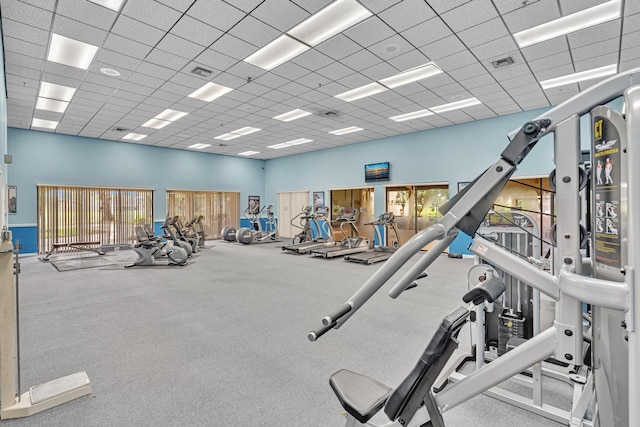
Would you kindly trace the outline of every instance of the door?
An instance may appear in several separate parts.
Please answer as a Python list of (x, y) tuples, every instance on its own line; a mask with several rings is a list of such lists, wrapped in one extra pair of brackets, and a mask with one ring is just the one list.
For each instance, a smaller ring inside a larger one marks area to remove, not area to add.
[(292, 238), (301, 231), (299, 219), (293, 219), (300, 214), (305, 206), (309, 206), (309, 191), (308, 191), (286, 192), (278, 193), (278, 229), (279, 235), (285, 238)]

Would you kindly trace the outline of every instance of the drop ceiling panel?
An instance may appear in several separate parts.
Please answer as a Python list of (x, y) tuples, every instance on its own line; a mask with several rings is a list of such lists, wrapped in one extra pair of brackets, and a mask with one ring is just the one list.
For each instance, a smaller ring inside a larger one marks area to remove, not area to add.
[(143, 22), (164, 31), (168, 30), (181, 18), (181, 13), (178, 11), (153, 0), (138, 0), (134, 1), (129, 1), (125, 2), (121, 12), (122, 15), (127, 16), (141, 22)]
[(453, 31), (458, 32), (498, 17), (498, 13), (491, 3), (491, 0), (476, 0), (462, 4), (456, 8), (441, 14), (442, 18)]
[(8, 17), (12, 20), (38, 28), (49, 32), (53, 16), (52, 12), (39, 7), (16, 1), (10, 1), (2, 3), (2, 15)]
[[(506, 21), (510, 30), (553, 16), (598, 4), (598, 0), (530, 0), (526, 3), (508, 0), (383, 0), (362, 0), (375, 15), (268, 72), (243, 61), (247, 56), (326, 5), (331, 0), (233, 0), (212, 2), (205, 0), (144, 0), (127, 2), (119, 14), (81, 0), (52, 1), (3, 3), (3, 21), (9, 126), (29, 128), (33, 115), (61, 120), (56, 132), (121, 141), (123, 134), (112, 129), (117, 126), (148, 135), (140, 144), (184, 149), (195, 142), (215, 142), (205, 151), (233, 155), (251, 148), (262, 153), (256, 158), (272, 158), (499, 115), (556, 104), (599, 80), (541, 91), (539, 80), (617, 62), (621, 70), (640, 65), (640, 15), (600, 25), (519, 50), (501, 19)], [(80, 40), (94, 42), (100, 49), (88, 71), (45, 61), (50, 26)], [(352, 102), (340, 100), (335, 95), (414, 67), (434, 60), (444, 73)], [(40, 80), (78, 88), (65, 114), (34, 110)], [(484, 104), (401, 123), (388, 119), (393, 115), (438, 105), (475, 95)], [(210, 80), (235, 90), (209, 103), (186, 96)], [(158, 131), (140, 125), (167, 108), (189, 112), (187, 116)], [(249, 125), (263, 129), (259, 132), (220, 146), (214, 136)], [(285, 150), (266, 149), (267, 145), (306, 136), (315, 142)], [(287, 123), (274, 120), (274, 116), (297, 108), (305, 109), (314, 115)], [(353, 125), (366, 130), (338, 138), (327, 131)], [(496, 70), (491, 62), (510, 55), (516, 63)], [(117, 69), (122, 75), (111, 77), (99, 72), (103, 67)], [(212, 71), (205, 78), (191, 73), (196, 66)], [(635, 8), (626, 1), (628, 11)]]

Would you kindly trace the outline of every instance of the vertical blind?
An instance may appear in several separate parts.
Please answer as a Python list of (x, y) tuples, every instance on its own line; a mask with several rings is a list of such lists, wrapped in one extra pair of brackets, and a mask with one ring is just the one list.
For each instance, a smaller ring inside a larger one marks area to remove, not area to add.
[(180, 217), (184, 223), (197, 216), (203, 216), (203, 225), (205, 234), (208, 239), (220, 238), (222, 229), (227, 226), (231, 226), (238, 227), (240, 214), (239, 210), (240, 202), (240, 193), (234, 192), (200, 191), (176, 190), (166, 190), (167, 204), (167, 215)]
[(55, 186), (38, 185), (37, 189), (38, 195), (38, 252), (43, 253), (50, 249), (52, 243), (96, 241), (102, 245), (132, 243), (136, 240), (135, 226), (153, 222), (153, 190)]

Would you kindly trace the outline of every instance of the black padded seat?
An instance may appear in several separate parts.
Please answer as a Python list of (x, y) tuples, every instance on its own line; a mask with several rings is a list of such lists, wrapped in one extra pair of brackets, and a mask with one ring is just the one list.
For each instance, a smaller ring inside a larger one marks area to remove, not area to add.
[(332, 375), (330, 379), (330, 384), (342, 406), (346, 411), (361, 423), (365, 423), (383, 407), (393, 389), (385, 384), (373, 378), (350, 371), (351, 370), (341, 369)]
[(492, 303), (506, 290), (506, 286), (502, 279), (498, 277), (493, 278), (484, 282), (468, 291), (463, 297), (463, 301), (466, 303), (472, 302), (475, 306), (485, 301)]
[(433, 420), (438, 414), (431, 392), (433, 384), (444, 367), (458, 344), (456, 338), (460, 330), (465, 323), (470, 312), (465, 307), (459, 307), (444, 318), (441, 324), (428, 345), (419, 361), (410, 373), (388, 398), (384, 411), (392, 421), (402, 417), (405, 424), (409, 422), (417, 410), (424, 402)]

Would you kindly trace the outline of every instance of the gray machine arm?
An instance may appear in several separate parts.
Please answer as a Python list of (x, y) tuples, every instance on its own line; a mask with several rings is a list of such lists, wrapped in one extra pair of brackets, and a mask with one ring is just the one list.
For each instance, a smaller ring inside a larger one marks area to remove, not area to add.
[[(323, 327), (317, 331), (310, 332), (308, 336), (310, 340), (314, 341), (330, 329), (339, 327), (352, 315), (425, 245), (435, 240), (441, 240), (460, 229), (469, 235), (474, 235), (483, 219), (519, 164), (532, 149), (540, 138), (554, 130), (556, 126), (569, 118), (586, 113), (595, 105), (604, 104), (622, 95), (625, 89), (634, 84), (640, 83), (640, 69), (634, 69), (614, 76), (578, 94), (556, 107), (522, 126), (513, 136), (498, 160), (463, 190), (457, 194), (441, 208), (443, 216), (437, 224), (421, 231), (396, 251), (378, 271), (340, 308), (322, 319)], [(426, 268), (436, 257), (427, 253), (425, 262), (420, 262), (420, 268)], [(392, 296), (397, 296), (404, 288), (400, 282), (392, 291)]]

